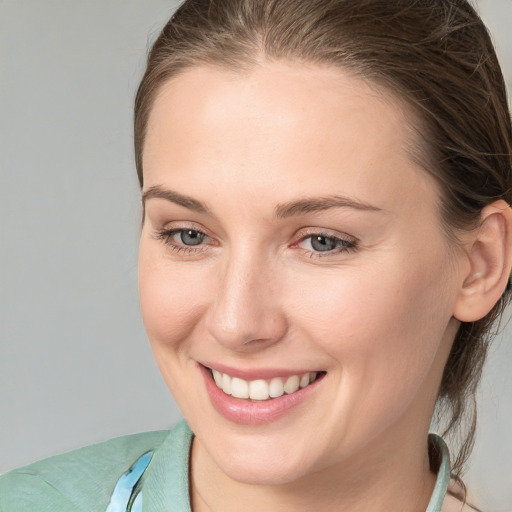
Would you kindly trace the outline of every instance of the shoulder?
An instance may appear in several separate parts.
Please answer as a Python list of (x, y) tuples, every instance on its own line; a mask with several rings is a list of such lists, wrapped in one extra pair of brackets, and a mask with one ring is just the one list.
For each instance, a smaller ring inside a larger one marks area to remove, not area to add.
[(103, 512), (108, 504), (111, 493), (118, 479), (140, 455), (151, 450), (157, 450), (169, 435), (169, 431), (158, 431), (124, 436), (52, 457), (12, 471), (0, 477), (0, 512), (57, 512), (61, 511), (72, 512)]

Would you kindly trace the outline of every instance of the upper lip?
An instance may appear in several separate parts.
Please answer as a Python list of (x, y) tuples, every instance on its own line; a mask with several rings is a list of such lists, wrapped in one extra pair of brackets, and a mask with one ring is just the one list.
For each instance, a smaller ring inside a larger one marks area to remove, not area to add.
[(203, 361), (205, 362), (198, 363), (207, 368), (215, 370), (227, 374), (232, 377), (236, 377), (248, 381), (260, 379), (271, 379), (275, 377), (287, 377), (295, 375), (302, 375), (313, 371), (320, 372), (324, 371), (313, 368), (302, 368), (298, 369), (282, 368), (256, 368), (246, 369), (231, 367), (223, 364)]

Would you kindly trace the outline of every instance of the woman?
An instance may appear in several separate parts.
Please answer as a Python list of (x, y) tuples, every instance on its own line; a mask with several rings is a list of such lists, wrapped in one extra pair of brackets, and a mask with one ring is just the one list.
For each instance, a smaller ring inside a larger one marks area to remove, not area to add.
[[(142, 434), (79, 450), (8, 474), (0, 482), (0, 510), (142, 510), (146, 511), (357, 510), (435, 511), (471, 510), (457, 481), (471, 448), (474, 431), (473, 397), (486, 351), (489, 330), (508, 299), (507, 283), (512, 261), (512, 214), (510, 210), (511, 128), (503, 80), (488, 34), (473, 9), (463, 0), (412, 1), (276, 0), (196, 0), (183, 3), (153, 46), (135, 104), (135, 150), (144, 208), (140, 247), (140, 299), (148, 336), (164, 378), (187, 420), (168, 433)], [(470, 415), (461, 449), (452, 448), (451, 461), (442, 438), (427, 434), (436, 406), (448, 434)]]

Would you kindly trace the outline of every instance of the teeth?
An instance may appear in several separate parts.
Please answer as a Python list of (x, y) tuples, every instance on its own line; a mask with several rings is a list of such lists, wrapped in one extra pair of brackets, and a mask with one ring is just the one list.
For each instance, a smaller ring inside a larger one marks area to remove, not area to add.
[(269, 380), (257, 379), (259, 380), (249, 381), (236, 377), (232, 377), (216, 370), (212, 370), (213, 378), (218, 388), (222, 389), (224, 393), (237, 398), (246, 399), (250, 398), (251, 400), (262, 401), (272, 398), (277, 398), (285, 394), (291, 394), (302, 388), (307, 386), (315, 381), (319, 372), (310, 372), (299, 375), (295, 375), (285, 378), (276, 377)]
[(264, 380), (257, 380), (249, 382), (249, 397), (253, 400), (264, 400), (268, 399), (269, 395), (269, 387)]
[(223, 380), (222, 375), (219, 371), (215, 370), (212, 370), (213, 375), (216, 385), (220, 388), (222, 388), (222, 382)]
[(231, 383), (231, 395), (237, 398), (241, 398), (245, 399), (249, 398), (249, 383), (243, 379), (237, 378), (232, 378)]
[(228, 394), (229, 396), (231, 393), (231, 378), (226, 374), (222, 374), (222, 382), (221, 386), (220, 386), (224, 393)]
[(299, 377), (295, 375), (296, 376), (293, 376), (289, 377), (284, 385), (284, 391), (288, 394), (289, 394), (293, 393), (299, 389), (300, 381)]
[(270, 381), (269, 392), (269, 396), (273, 398), (279, 397), (283, 395), (284, 393), (284, 387), (283, 382), (281, 378), (274, 378)]
[(310, 375), (309, 373), (305, 373), (300, 379), (300, 388), (303, 388), (310, 384)]

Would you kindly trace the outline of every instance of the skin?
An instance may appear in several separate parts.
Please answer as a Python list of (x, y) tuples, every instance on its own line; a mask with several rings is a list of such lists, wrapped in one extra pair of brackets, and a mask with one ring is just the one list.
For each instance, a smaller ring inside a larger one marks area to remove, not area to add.
[[(194, 511), (236, 511), (243, 502), (245, 511), (330, 511), (425, 511), (436, 477), (430, 474), (426, 438), (441, 376), (458, 324), (456, 312), (461, 309), (461, 289), (472, 267), (468, 253), (449, 241), (439, 219), (439, 190), (433, 178), (416, 164), (407, 151), (412, 141), (406, 112), (397, 99), (336, 68), (262, 62), (259, 66), (237, 73), (214, 67), (193, 67), (163, 86), (151, 112), (144, 153), (144, 190), (171, 190), (205, 204), (207, 212), (160, 197), (147, 197), (140, 246), (140, 300), (147, 333), (164, 379), (195, 434), (191, 463), (191, 495)], [(328, 372), (308, 399), (277, 420), (264, 425), (241, 425), (228, 421), (213, 408), (197, 366), (204, 361), (245, 369), (301, 368)], [(371, 208), (339, 206), (276, 217), (276, 207), (307, 198), (325, 198), (337, 195)], [(311, 244), (313, 233), (343, 240), (333, 251), (318, 253)], [(161, 231), (194, 229), (206, 235), (201, 244), (187, 247), (178, 231), (163, 237)]]

